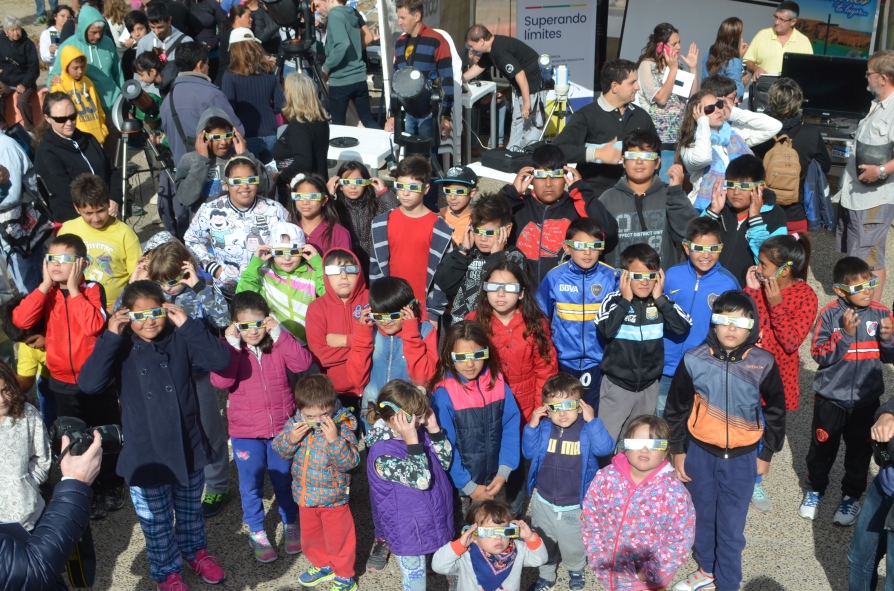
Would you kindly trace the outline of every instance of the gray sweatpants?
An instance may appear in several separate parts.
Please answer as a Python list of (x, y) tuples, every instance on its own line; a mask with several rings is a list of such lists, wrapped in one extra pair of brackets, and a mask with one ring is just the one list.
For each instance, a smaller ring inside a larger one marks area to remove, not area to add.
[(221, 414), (218, 398), (218, 390), (211, 385), (210, 374), (205, 374), (196, 378), (196, 387), (201, 423), (203, 429), (217, 458), (214, 462), (207, 465), (204, 469), (206, 494), (223, 494), (228, 490), (229, 462), (228, 437)]
[(608, 376), (604, 376), (601, 385), (600, 392), (599, 415), (607, 431), (618, 444), (623, 436), (628, 424), (632, 419), (642, 415), (653, 415), (655, 411), (659, 384), (658, 380), (641, 392), (631, 392), (613, 383)]
[(584, 545), (581, 530), (581, 508), (560, 512), (556, 512), (535, 493), (531, 502), (532, 528), (539, 534), (548, 552), (548, 561), (539, 568), (539, 576), (548, 581), (555, 581), (557, 577), (557, 566), (559, 554), (569, 572), (582, 572), (587, 564)]
[(530, 113), (527, 120), (522, 117), (523, 97), (513, 89), (513, 108), (509, 139), (507, 143), (507, 148), (523, 148), (530, 144), (539, 140), (541, 132), (545, 124), (544, 120), (545, 116), (544, 111), (547, 91), (530, 92)]

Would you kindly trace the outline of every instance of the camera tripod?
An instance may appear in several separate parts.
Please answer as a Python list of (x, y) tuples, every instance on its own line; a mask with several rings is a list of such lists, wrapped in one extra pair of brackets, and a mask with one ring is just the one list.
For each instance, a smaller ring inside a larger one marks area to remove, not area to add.
[[(173, 186), (174, 178), (173, 172), (175, 168), (172, 155), (168, 147), (156, 145), (150, 134), (139, 120), (128, 118), (121, 125), (119, 130), (120, 134), (116, 150), (116, 161), (121, 170), (122, 184), (122, 205), (120, 215), (121, 221), (125, 221), (128, 216), (128, 206), (129, 182), (135, 175), (148, 173), (153, 182), (155, 192), (158, 192), (159, 177), (157, 173), (164, 171), (168, 176)], [(141, 149), (146, 159), (147, 164), (145, 168), (129, 165), (129, 145), (130, 138), (135, 138), (141, 135), (145, 145)], [(136, 207), (131, 199), (130, 208)]]

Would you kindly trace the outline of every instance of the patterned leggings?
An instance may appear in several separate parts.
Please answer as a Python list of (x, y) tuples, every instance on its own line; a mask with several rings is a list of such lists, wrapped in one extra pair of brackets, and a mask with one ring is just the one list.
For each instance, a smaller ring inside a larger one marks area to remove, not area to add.
[(426, 591), (426, 555), (420, 556), (396, 556), (401, 572), (403, 591)]
[(205, 527), (202, 509), (202, 494), (204, 487), (204, 473), (202, 469), (190, 474), (187, 486), (165, 485), (146, 487), (130, 487), (131, 496), (145, 539), (147, 556), (150, 567), (150, 579), (162, 583), (170, 574), (182, 572), (182, 555), (193, 561), (197, 552), (206, 547)]

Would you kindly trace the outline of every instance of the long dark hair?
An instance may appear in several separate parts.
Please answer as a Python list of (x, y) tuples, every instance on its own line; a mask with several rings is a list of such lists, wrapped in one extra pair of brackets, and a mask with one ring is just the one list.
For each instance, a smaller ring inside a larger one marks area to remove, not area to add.
[(667, 65), (667, 58), (663, 53), (659, 53), (657, 49), (660, 43), (667, 44), (672, 34), (679, 32), (671, 23), (661, 23), (656, 25), (653, 31), (649, 36), (648, 41), (637, 61), (637, 68), (644, 60), (651, 60), (655, 62), (657, 70), (661, 73)]
[(490, 370), (490, 377), (489, 388), (494, 386), (501, 369), (496, 349), (481, 324), (476, 321), (466, 320), (453, 325), (448, 329), (441, 347), (435, 373), (430, 382), (430, 389), (434, 390), (438, 384), (448, 378), (460, 381), (456, 373), (451, 355), (458, 340), (467, 340), (489, 350), (489, 358), (484, 361), (484, 367), (482, 372)]
[[(532, 334), (539, 354), (547, 363), (551, 363), (551, 338), (544, 325), (545, 317), (537, 305), (534, 296), (534, 290), (527, 274), (521, 266), (516, 262), (505, 259), (493, 265), (487, 276), (483, 277), (482, 283), (488, 281), (495, 272), (500, 271), (511, 273), (521, 286), (522, 290), (518, 306), (525, 324), (524, 338), (529, 338)], [(487, 297), (487, 293), (482, 290), (479, 295), (476, 307), (476, 319), (481, 324), (488, 336), (493, 336), (493, 309)]]
[(707, 59), (706, 66), (709, 75), (716, 75), (723, 66), (732, 59), (740, 57), (740, 47), (743, 30), (743, 23), (738, 17), (731, 17), (723, 21), (719, 28), (714, 44), (710, 47)]
[(769, 238), (761, 244), (759, 252), (765, 254), (774, 265), (780, 267), (790, 261), (792, 262), (792, 276), (797, 279), (806, 280), (811, 251), (811, 245), (806, 233), (799, 233), (797, 238), (791, 235), (782, 235)]
[[(238, 313), (245, 311), (252, 311), (261, 312), (264, 318), (270, 316), (270, 308), (266, 301), (260, 294), (249, 291), (245, 291), (236, 294), (230, 304), (230, 318), (232, 322), (237, 322)], [(262, 353), (269, 354), (272, 350), (273, 346), (273, 342), (272, 338), (268, 332), (261, 341), (258, 346)]]
[(694, 143), (697, 124), (697, 120), (694, 115), (696, 105), (706, 96), (717, 96), (712, 92), (702, 90), (690, 97), (687, 103), (682, 122), (678, 134), (677, 146), (675, 156), (675, 163), (682, 164), (681, 150), (690, 146)]
[[(323, 241), (328, 249), (334, 227), (340, 220), (338, 212), (336, 210), (333, 197), (329, 194), (327, 184), (323, 178), (316, 174), (295, 175), (297, 177), (292, 180), (296, 189), (302, 183), (307, 182), (313, 185), (316, 192), (322, 193), (325, 199), (321, 208), (321, 217), (328, 225), (323, 236)], [(295, 221), (296, 225), (300, 226), (301, 215), (291, 197), (291, 187), (289, 191), (288, 207), (289, 213)]]
[(24, 412), (24, 405), (26, 401), (25, 395), (22, 391), (16, 373), (10, 365), (4, 361), (0, 359), (0, 377), (5, 383), (5, 387), (9, 392), (8, 407), (7, 414), (14, 419), (21, 418)]
[[(358, 199), (363, 202), (364, 207), (367, 218), (371, 221), (378, 213), (378, 202), (375, 187), (372, 185), (365, 187), (363, 192)], [(356, 161), (345, 161), (339, 168), (336, 173), (339, 178), (344, 178), (345, 175), (356, 172), (360, 174), (363, 179), (370, 179), (370, 175), (367, 168), (362, 162)], [(336, 208), (341, 219), (347, 220), (350, 219), (348, 211), (344, 201), (348, 199), (343, 193), (340, 185), (336, 185), (335, 202)]]

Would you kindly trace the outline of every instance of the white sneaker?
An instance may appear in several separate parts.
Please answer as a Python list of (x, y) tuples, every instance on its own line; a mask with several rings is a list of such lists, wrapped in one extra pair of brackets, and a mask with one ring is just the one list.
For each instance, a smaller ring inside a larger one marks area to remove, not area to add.
[(861, 501), (857, 498), (848, 496), (844, 496), (839, 505), (833, 518), (833, 523), (837, 525), (846, 526), (850, 526), (854, 524), (861, 509)]
[(673, 591), (711, 591), (716, 589), (713, 576), (705, 573), (700, 569), (690, 574), (685, 580), (679, 582), (673, 587)]
[(759, 513), (766, 513), (770, 511), (772, 507), (771, 503), (761, 484), (755, 483), (751, 503), (752, 507)]
[(805, 490), (804, 493), (804, 497), (798, 511), (799, 516), (812, 521), (816, 519), (818, 512), (818, 506), (823, 496), (813, 491)]

